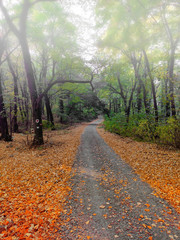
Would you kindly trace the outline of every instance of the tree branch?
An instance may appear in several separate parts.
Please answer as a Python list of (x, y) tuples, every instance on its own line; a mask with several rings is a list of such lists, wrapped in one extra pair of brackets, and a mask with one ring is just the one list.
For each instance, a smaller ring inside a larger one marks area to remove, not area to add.
[(40, 94), (37, 100), (37, 105), (39, 104), (42, 99), (47, 93), (55, 84), (62, 83), (62, 84), (65, 83), (87, 83), (91, 84), (91, 83), (90, 81), (86, 81), (74, 80), (76, 81), (72, 80), (65, 80), (59, 79), (55, 81), (50, 83), (49, 84), (45, 90)]
[(20, 32), (19, 31), (12, 21), (8, 13), (6, 8), (4, 7), (3, 2), (2, 0), (0, 2), (0, 7), (7, 22), (9, 26), (9, 27), (14, 34), (19, 38)]
[(174, 47), (174, 42), (171, 30), (170, 30), (167, 20), (165, 16), (165, 6), (161, 7), (163, 8), (162, 11), (163, 9), (162, 14), (162, 18), (165, 29), (168, 37), (171, 43), (171, 46)]
[(17, 46), (8, 53), (7, 53), (5, 58), (0, 62), (0, 67), (7, 59), (19, 46), (19, 43)]

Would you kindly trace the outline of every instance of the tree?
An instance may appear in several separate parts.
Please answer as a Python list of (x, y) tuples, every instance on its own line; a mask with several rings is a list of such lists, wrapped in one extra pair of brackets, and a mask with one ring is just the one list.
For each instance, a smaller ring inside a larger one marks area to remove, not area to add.
[[(12, 136), (9, 135), (9, 133), (7, 119), (6, 111), (4, 102), (3, 95), (2, 85), (3, 75), (1, 71), (0, 72), (0, 125), (1, 135), (0, 139), (2, 139), (6, 141), (10, 141), (12, 140)], [(5, 50), (5, 43), (8, 33), (7, 33), (3, 35), (5, 36), (1, 36), (0, 39), (0, 67), (5, 60), (6, 59), (2, 60), (2, 57)]]
[[(11, 31), (15, 34), (18, 39), (21, 46), (24, 63), (24, 66), (28, 83), (29, 90), (31, 99), (32, 107), (33, 122), (35, 135), (34, 136), (33, 144), (35, 145), (39, 145), (43, 144), (42, 118), (42, 114), (41, 103), (42, 99), (47, 93), (52, 86), (58, 83), (64, 83), (67, 81), (61, 78), (50, 83), (44, 91), (43, 93), (38, 94), (38, 90), (36, 84), (35, 74), (33, 68), (30, 50), (28, 42), (27, 29), (27, 25), (28, 15), (29, 11), (33, 5), (39, 2), (44, 2), (40, 0), (36, 1), (24, 0), (22, 4), (22, 6), (19, 19), (19, 28), (15, 25), (6, 8), (3, 4), (3, 1), (0, 2), (0, 7), (3, 13), (7, 23)], [(89, 83), (89, 81), (75, 81), (78, 82)], [(75, 82), (71, 80), (70, 80), (69, 82)]]

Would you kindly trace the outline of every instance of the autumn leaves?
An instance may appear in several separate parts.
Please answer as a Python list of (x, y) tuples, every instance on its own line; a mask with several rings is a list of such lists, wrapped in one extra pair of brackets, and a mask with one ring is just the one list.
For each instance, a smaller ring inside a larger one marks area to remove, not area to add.
[(140, 175), (141, 179), (149, 183), (157, 192), (153, 194), (158, 194), (162, 197), (167, 200), (175, 207), (178, 212), (180, 212), (180, 194), (179, 190), (180, 185), (179, 176), (179, 163), (180, 155), (178, 151), (164, 149), (154, 144), (133, 141), (128, 138), (123, 138), (115, 134), (106, 132), (101, 128), (97, 129), (101, 136), (112, 149), (136, 171)]
[(79, 126), (70, 130), (60, 131), (61, 132), (56, 131), (49, 135), (49, 142), (39, 149), (29, 149), (24, 146), (25, 137), (16, 134), (13, 144), (8, 144), (4, 142), (0, 142), (0, 165), (1, 169), (0, 188), (0, 239), (50, 239), (59, 229), (57, 220), (60, 214), (63, 210), (63, 205), (70, 188), (68, 184), (72, 166), (80, 140), (81, 134), (85, 126)]

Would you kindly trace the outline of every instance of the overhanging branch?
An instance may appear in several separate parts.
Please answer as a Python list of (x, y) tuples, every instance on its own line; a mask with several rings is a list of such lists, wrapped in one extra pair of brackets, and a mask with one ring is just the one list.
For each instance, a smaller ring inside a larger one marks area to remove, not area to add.
[(67, 83), (86, 83), (91, 84), (91, 82), (89, 81), (72, 80), (64, 80), (58, 79), (60, 80), (57, 80), (53, 82), (49, 83), (49, 84), (45, 90), (40, 94), (37, 100), (37, 105), (39, 104), (42, 99), (47, 93), (55, 84), (62, 83), (62, 84)]

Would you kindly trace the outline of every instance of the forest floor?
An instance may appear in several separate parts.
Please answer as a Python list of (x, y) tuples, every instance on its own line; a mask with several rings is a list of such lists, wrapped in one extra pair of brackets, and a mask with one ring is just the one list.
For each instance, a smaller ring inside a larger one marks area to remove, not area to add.
[(78, 147), (80, 143), (80, 138), (86, 124), (82, 124), (62, 130), (49, 132), (50, 131), (44, 131), (44, 136), (45, 144), (37, 148), (29, 148), (27, 143), (31, 140), (31, 136), (27, 141), (27, 135), (19, 134), (14, 134), (13, 142), (0, 142), (0, 239), (10, 239), (14, 240), (21, 239), (47, 239), (55, 233), (59, 227), (56, 221), (59, 215), (63, 211), (63, 207), (66, 197), (70, 190), (69, 184), (69, 180), (71, 176), (71, 171)]
[[(60, 229), (64, 227), (68, 229), (67, 234), (79, 231), (75, 226), (69, 231), (68, 225), (72, 219), (72, 206), (69, 206), (68, 197), (73, 199), (72, 194), (73, 185), (71, 183), (71, 179), (75, 168), (73, 166), (78, 147), (80, 144), (80, 138), (87, 124), (82, 124), (64, 130), (49, 132), (45, 132), (45, 145), (38, 148), (29, 148), (27, 144), (27, 139), (26, 135), (18, 134), (14, 134), (14, 141), (9, 143), (4, 142), (0, 142), (0, 166), (1, 170), (0, 181), (0, 239), (11, 239), (15, 240), (24, 239), (63, 239)], [(155, 198), (158, 194), (165, 199), (180, 212), (179, 206), (178, 163), (180, 155), (178, 151), (164, 149), (153, 144), (138, 142), (106, 132), (101, 128), (97, 128), (99, 133), (113, 150), (118, 154), (139, 174), (142, 180), (149, 183), (156, 191), (152, 194)], [(146, 200), (144, 213), (137, 217), (141, 223), (140, 228), (144, 228), (149, 239), (155, 239), (148, 235), (150, 230), (157, 225), (161, 231), (170, 225), (168, 232), (169, 239), (176, 239), (176, 234), (171, 233), (171, 229), (173, 225), (172, 219), (176, 217), (171, 207), (163, 203), (162, 212), (154, 220), (153, 225), (146, 224), (148, 214), (156, 214), (152, 209), (153, 207)], [(108, 188), (111, 184), (117, 199), (120, 192), (117, 186), (113, 187), (116, 173), (110, 171), (110, 166), (106, 166), (108, 169), (102, 169), (102, 181), (96, 184), (104, 185)], [(106, 202), (97, 207), (101, 211), (107, 207), (110, 211), (113, 207), (110, 198), (106, 198)], [(90, 227), (91, 219), (96, 217), (99, 213), (93, 212), (90, 217), (86, 222), (83, 221), (84, 226)], [(95, 171), (88, 171), (90, 179), (95, 176), (99, 179), (99, 174)], [(88, 181), (86, 169), (82, 167), (81, 174), (85, 174), (85, 179), (80, 184), (84, 185), (86, 180)], [(83, 196), (74, 200), (80, 206), (84, 204)], [(71, 239), (94, 239), (88, 233), (82, 238), (81, 236)], [(121, 203), (123, 204), (129, 201), (129, 195), (124, 199), (127, 194), (126, 189)], [(132, 183), (139, 183), (139, 177), (135, 176)], [(105, 219), (113, 217), (104, 212), (103, 217)], [(137, 201), (137, 208), (142, 207), (142, 201)], [(126, 213), (123, 209), (122, 214), (122, 219), (126, 218)], [(167, 218), (167, 214), (171, 220), (169, 223), (162, 218)], [(107, 227), (110, 231), (112, 227), (111, 220)], [(124, 180), (120, 179), (125, 187), (128, 183)], [(87, 209), (93, 209), (90, 205), (93, 203), (88, 203)], [(117, 232), (113, 237), (108, 239), (113, 239), (119, 236)], [(96, 160), (103, 160), (100, 155)], [(67, 212), (67, 205), (69, 207)], [(59, 218), (60, 215), (64, 217)]]

